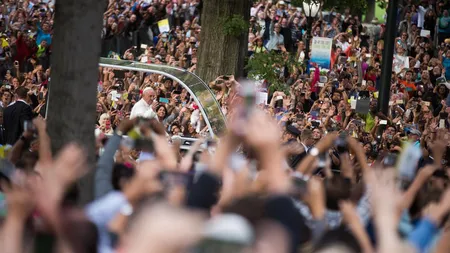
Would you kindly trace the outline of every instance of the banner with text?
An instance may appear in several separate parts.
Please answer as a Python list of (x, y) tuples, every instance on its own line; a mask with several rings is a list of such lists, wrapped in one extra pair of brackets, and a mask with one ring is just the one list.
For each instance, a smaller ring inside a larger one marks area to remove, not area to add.
[(311, 62), (316, 63), (317, 63), (320, 68), (329, 69), (330, 69), (331, 61), (331, 53), (333, 40), (330, 38), (328, 38), (314, 37), (312, 42), (311, 57)]

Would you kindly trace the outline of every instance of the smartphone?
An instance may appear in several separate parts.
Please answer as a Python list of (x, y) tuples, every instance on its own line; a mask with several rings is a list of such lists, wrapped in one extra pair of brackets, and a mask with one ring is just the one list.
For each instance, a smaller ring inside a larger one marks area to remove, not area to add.
[(226, 75), (225, 75), (221, 78), (226, 81), (230, 79), (230, 77)]
[(345, 132), (342, 132), (336, 140), (335, 144), (336, 146), (336, 148), (339, 154), (342, 154), (348, 152), (347, 136)]
[(361, 120), (360, 120), (356, 119), (358, 120), (353, 120), (352, 123), (357, 126), (358, 126), (358, 127), (362, 125), (362, 124)]
[(380, 125), (387, 125), (388, 121), (387, 123), (387, 120), (380, 120)]
[(293, 176), (292, 178), (292, 182), (294, 187), (294, 195), (301, 196), (303, 196), (307, 194), (308, 184), (308, 180), (305, 179), (305, 178), (297, 176)]
[(326, 167), (327, 163), (327, 153), (320, 153), (318, 156), (318, 163), (317, 165), (318, 169), (322, 169)]
[(159, 101), (160, 103), (164, 103), (168, 104), (169, 103), (169, 99), (161, 97), (160, 96)]
[(398, 159), (398, 155), (393, 153), (390, 153), (384, 158), (382, 163), (384, 167), (392, 167), (396, 165)]
[(280, 100), (276, 100), (274, 105), (275, 109), (279, 109), (278, 112), (283, 108), (283, 101), (282, 99)]
[[(248, 83), (244, 83), (240, 92), (242, 97), (244, 98), (245, 106), (245, 115), (243, 115), (247, 118), (251, 113), (256, 103), (255, 92), (254, 87), (252, 84)], [(283, 101), (281, 96), (277, 96), (277, 102), (280, 101), (281, 101), (281, 107)], [(278, 98), (281, 97), (281, 100)]]
[(26, 131), (30, 132), (35, 132), (36, 130), (35, 126), (34, 125), (31, 121), (25, 121), (24, 124), (23, 128), (25, 133)]
[(161, 182), (165, 188), (167, 187), (169, 188), (173, 186), (186, 186), (189, 182), (189, 175), (185, 173), (172, 171), (163, 171), (159, 173), (159, 178)]
[(314, 128), (319, 128), (320, 126), (320, 122), (316, 121), (312, 121), (311, 123)]
[(319, 115), (319, 111), (313, 110), (315, 111), (311, 111), (311, 117), (314, 121), (315, 120), (317, 119)]
[(439, 116), (440, 116), (439, 127), (439, 128), (444, 129), (446, 124), (446, 121), (448, 117), (448, 113), (446, 112), (441, 112)]

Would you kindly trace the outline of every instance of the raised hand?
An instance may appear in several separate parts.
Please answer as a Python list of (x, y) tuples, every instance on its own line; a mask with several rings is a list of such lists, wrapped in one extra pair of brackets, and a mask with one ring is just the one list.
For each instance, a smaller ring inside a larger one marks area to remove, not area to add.
[[(9, 217), (23, 221), (29, 217), (33, 210), (35, 206), (35, 200), (33, 196), (32, 192), (28, 184), (25, 182), (24, 177), (20, 176), (21, 179), (15, 180), (17, 182), (10, 184), (6, 183), (2, 183), (1, 186), (3, 193), (5, 194), (8, 211), (8, 217)], [(22, 181), (18, 183), (17, 181)]]
[(432, 152), (435, 164), (440, 167), (444, 154), (445, 154), (448, 140), (445, 137), (447, 133), (448, 129), (438, 129), (436, 139), (432, 142), (431, 147)]
[(83, 150), (78, 146), (74, 144), (68, 144), (59, 154), (56, 159), (47, 165), (48, 167), (43, 170), (42, 171), (41, 177), (32, 178), (32, 187), (39, 212), (53, 228), (58, 232), (61, 227), (59, 216), (59, 210), (62, 199), (67, 188), (77, 180), (83, 176), (88, 172), (88, 168), (86, 164), (86, 156)]
[(258, 150), (265, 150), (269, 148), (277, 148), (280, 144), (280, 130), (275, 122), (269, 117), (262, 112), (255, 110), (250, 117), (247, 124), (245, 131), (245, 141), (254, 148)]

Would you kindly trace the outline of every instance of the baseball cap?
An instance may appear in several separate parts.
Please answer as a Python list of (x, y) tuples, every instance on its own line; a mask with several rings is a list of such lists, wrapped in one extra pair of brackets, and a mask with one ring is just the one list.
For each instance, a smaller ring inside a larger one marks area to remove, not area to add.
[(408, 134), (416, 135), (420, 137), (421, 137), (421, 132), (419, 130), (415, 129), (410, 129), (408, 132)]

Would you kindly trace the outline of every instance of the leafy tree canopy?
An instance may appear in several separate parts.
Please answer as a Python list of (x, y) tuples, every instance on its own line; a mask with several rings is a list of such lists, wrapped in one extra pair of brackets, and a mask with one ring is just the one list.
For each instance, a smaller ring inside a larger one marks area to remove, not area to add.
[(351, 8), (351, 12), (354, 14), (360, 14), (361, 12), (366, 10), (367, 6), (367, 1), (365, 0), (291, 0), (291, 4), (298, 7), (302, 7), (303, 6), (303, 2), (322, 2), (323, 4), (323, 10), (330, 10), (334, 7), (335, 10), (342, 12), (347, 8)]
[(279, 91), (283, 91), (287, 94), (289, 94), (289, 88), (283, 80), (283, 68), (288, 68), (288, 73), (303, 73), (305, 66), (297, 61), (294, 55), (289, 54), (285, 53), (278, 53), (273, 51), (266, 53), (259, 53), (255, 54), (250, 58), (246, 67), (249, 77), (258, 80), (264, 80), (270, 84), (269, 90), (272, 92), (277, 90)]

